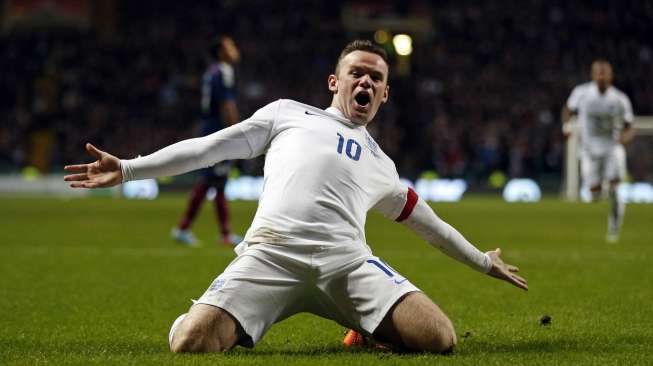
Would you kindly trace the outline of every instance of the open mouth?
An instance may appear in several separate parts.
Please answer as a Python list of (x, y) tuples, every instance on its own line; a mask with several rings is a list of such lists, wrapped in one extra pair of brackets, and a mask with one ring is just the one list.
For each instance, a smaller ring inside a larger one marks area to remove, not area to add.
[(371, 99), (369, 94), (365, 91), (361, 91), (354, 98), (356, 102), (359, 106), (365, 107), (370, 103)]

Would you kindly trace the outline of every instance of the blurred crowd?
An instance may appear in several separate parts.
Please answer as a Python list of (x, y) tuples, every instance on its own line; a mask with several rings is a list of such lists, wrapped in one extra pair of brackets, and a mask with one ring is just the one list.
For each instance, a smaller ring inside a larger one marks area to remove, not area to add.
[[(89, 141), (124, 158), (146, 154), (177, 140), (196, 136), (199, 116), (199, 82), (206, 65), (206, 44), (217, 31), (230, 34), (239, 45), (243, 59), (237, 67), (238, 106), (243, 119), (258, 108), (279, 98), (290, 98), (325, 108), (331, 100), (325, 82), (343, 45), (353, 38), (372, 38), (372, 33), (348, 33), (341, 23), (342, 2), (274, 1), (214, 2), (121, 2), (118, 31), (110, 37), (100, 37), (92, 31), (62, 30), (9, 32), (0, 38), (0, 111), (3, 121), (0, 127), (0, 171), (16, 171), (30, 164), (50, 173), (66, 163), (84, 161), (83, 143)], [(441, 177), (463, 177), (473, 184), (484, 185), (491, 172), (500, 171), (508, 177), (527, 177), (558, 183), (563, 169), (564, 139), (560, 133), (559, 112), (574, 85), (588, 80), (590, 62), (596, 57), (608, 58), (615, 68), (615, 84), (630, 96), (637, 115), (653, 115), (653, 87), (648, 81), (653, 73), (652, 29), (653, 2), (616, 1), (581, 2), (509, 0), (499, 2), (445, 1), (429, 6), (410, 0), (392, 10), (400, 16), (429, 11), (434, 30), (414, 39), (410, 74), (402, 76), (392, 70), (390, 99), (370, 129), (384, 150), (395, 160), (402, 175), (413, 179), (424, 171), (434, 171)], [(638, 179), (647, 179), (651, 173), (639, 163), (631, 173)], [(252, 174), (260, 174), (260, 163), (244, 167)], [(651, 160), (651, 151), (645, 149), (638, 158)]]

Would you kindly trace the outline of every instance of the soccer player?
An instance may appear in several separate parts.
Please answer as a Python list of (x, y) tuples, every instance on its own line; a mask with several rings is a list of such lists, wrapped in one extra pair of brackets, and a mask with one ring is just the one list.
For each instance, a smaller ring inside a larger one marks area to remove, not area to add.
[(591, 77), (592, 81), (576, 86), (573, 90), (561, 112), (561, 119), (563, 123), (563, 130), (568, 131), (568, 123), (573, 113), (577, 113), (580, 124), (581, 168), (583, 186), (588, 187), (591, 193), (592, 200), (596, 201), (600, 196), (604, 182), (608, 183), (608, 193), (610, 205), (606, 239), (607, 243), (616, 243), (619, 239), (619, 235), (625, 212), (625, 204), (618, 196), (618, 184), (625, 178), (626, 170), (626, 162), (624, 145), (631, 141), (634, 136), (634, 130), (631, 126), (634, 118), (631, 103), (628, 96), (612, 85), (613, 77), (612, 65), (607, 60), (599, 59), (593, 62), (591, 66)]
[[(240, 61), (240, 53), (232, 38), (224, 36), (216, 36), (210, 45), (208, 52), (211, 62), (202, 78), (201, 101), (201, 132), (204, 137), (236, 123), (240, 121), (235, 101), (235, 75), (233, 65)], [(193, 187), (185, 213), (176, 227), (172, 229), (171, 236), (179, 242), (193, 247), (199, 243), (190, 228), (205, 199), (207, 192), (211, 186), (217, 191), (214, 200), (215, 211), (224, 244), (237, 244), (241, 238), (230, 233), (229, 212), (224, 190), (232, 164), (228, 161), (223, 161), (202, 170), (202, 177)]]
[(384, 51), (370, 42), (357, 40), (344, 47), (327, 85), (333, 96), (331, 106), (325, 110), (290, 100), (278, 100), (258, 110), (249, 119), (208, 136), (179, 142), (147, 156), (129, 160), (121, 160), (87, 143), (86, 150), (98, 160), (92, 163), (67, 166), (66, 171), (77, 173), (64, 177), (75, 188), (108, 187), (132, 180), (181, 173), (208, 166), (227, 159), (244, 159), (266, 154), (264, 187), (256, 214), (243, 242), (236, 247), (237, 256), (189, 309), (174, 322), (168, 335), (172, 352), (213, 352), (229, 350), (236, 345), (253, 347), (273, 324), (299, 312), (308, 312), (332, 320), (382, 342), (413, 351), (445, 352), (457, 343), (452, 323), (442, 310), (414, 285), (373, 254), (366, 242), (364, 228), (367, 211), (373, 208), (389, 218), (405, 224), (432, 245), (476, 270), (527, 290), (527, 282), (515, 273), (518, 269), (501, 261), (499, 249), (483, 253), (470, 244), (461, 234), (438, 217), (414, 191), (401, 183), (394, 164), (367, 132), (366, 127), (389, 96), (387, 59)]

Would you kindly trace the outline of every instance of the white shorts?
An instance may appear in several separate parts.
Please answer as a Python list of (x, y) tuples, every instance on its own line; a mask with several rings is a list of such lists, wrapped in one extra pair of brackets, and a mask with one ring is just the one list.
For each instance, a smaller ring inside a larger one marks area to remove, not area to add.
[(617, 144), (611, 149), (602, 154), (595, 154), (585, 151), (581, 155), (581, 169), (583, 181), (583, 185), (589, 188), (599, 186), (605, 181), (624, 181), (626, 173), (626, 157), (623, 145)]
[(406, 294), (420, 290), (373, 254), (365, 244), (355, 244), (339, 246), (286, 246), (266, 244), (253, 244), (241, 243), (237, 249), (241, 254), (219, 275), (196, 303), (212, 305), (224, 309), (237, 319), (250, 339), (240, 340), (239, 344), (250, 348), (257, 343), (273, 324), (300, 312), (308, 312), (337, 322), (345, 327), (372, 334), (393, 305)]

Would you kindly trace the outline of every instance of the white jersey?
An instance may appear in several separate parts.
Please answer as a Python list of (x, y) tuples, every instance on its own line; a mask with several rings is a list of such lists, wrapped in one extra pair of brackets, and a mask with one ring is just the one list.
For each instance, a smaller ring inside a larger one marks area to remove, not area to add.
[(431, 244), (450, 256), (486, 274), (492, 266), (491, 258), (474, 247), (457, 231), (439, 218), (417, 194), (400, 182), (394, 163), (382, 151), (363, 125), (356, 124), (343, 117), (337, 108), (320, 109), (290, 100), (279, 100), (260, 109), (249, 119), (207, 136), (181, 141), (146, 156), (128, 160), (121, 160), (122, 182), (179, 174), (214, 165), (223, 160), (248, 159), (265, 154), (264, 185), (257, 212), (244, 242), (297, 247), (318, 246), (317, 250), (350, 248), (349, 245), (359, 246), (371, 253), (366, 245), (364, 229), (367, 211), (374, 208), (390, 219), (403, 222)]
[(622, 92), (612, 85), (602, 95), (595, 81), (576, 86), (567, 100), (567, 107), (572, 111), (577, 112), (580, 124), (580, 138), (582, 149), (587, 153), (594, 155), (601, 155), (610, 152), (619, 139), (624, 123), (632, 123), (634, 118), (631, 104), (629, 98)]
[(343, 117), (341, 112), (335, 108), (324, 110), (290, 100), (279, 100), (259, 110), (249, 119), (240, 124), (254, 155), (266, 154), (263, 191), (255, 217), (245, 239), (249, 243), (309, 244), (334, 245), (356, 242), (365, 243), (364, 229), (367, 211), (374, 206), (393, 219), (399, 216), (406, 202), (407, 188), (400, 181), (394, 163), (382, 151), (363, 125), (353, 123)]

